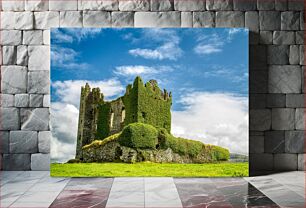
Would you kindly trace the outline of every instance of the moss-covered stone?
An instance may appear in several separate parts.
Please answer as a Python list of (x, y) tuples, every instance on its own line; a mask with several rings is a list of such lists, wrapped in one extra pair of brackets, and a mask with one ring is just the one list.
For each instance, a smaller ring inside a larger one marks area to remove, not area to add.
[(118, 161), (132, 163), (144, 161), (148, 161), (160, 163), (205, 163), (221, 161), (225, 161), (229, 159), (229, 151), (226, 149), (218, 146), (202, 144), (202, 142), (180, 138), (175, 137), (162, 128), (158, 129), (148, 124), (138, 123), (133, 123), (126, 126), (121, 132), (108, 137), (103, 140), (97, 140), (83, 147), (83, 160), (86, 162), (103, 162)]
[(158, 133), (157, 129), (150, 125), (142, 123), (133, 123), (128, 125), (123, 129), (123, 130), (119, 137), (118, 141), (121, 145), (133, 148), (148, 149), (155, 149), (157, 144), (158, 144), (158, 140), (157, 137)]

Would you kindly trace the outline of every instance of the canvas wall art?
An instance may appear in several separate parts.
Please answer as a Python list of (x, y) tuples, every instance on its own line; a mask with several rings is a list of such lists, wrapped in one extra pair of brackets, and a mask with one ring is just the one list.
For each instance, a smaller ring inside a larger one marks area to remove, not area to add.
[(136, 176), (206, 177), (248, 176), (248, 30), (243, 28), (159, 28), (85, 28), (52, 28), (51, 33), (51, 129), (52, 133), (51, 148), (51, 176), (95, 177)]

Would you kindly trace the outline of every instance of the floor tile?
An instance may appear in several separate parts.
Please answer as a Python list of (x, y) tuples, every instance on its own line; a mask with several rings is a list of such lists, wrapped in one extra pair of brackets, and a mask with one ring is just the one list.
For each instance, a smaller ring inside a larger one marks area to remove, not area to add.
[(276, 204), (263, 194), (246, 181), (240, 178), (213, 178), (211, 184), (207, 179), (206, 183), (199, 183), (195, 180), (190, 180), (189, 184), (187, 180), (182, 181), (181, 179), (175, 180), (176, 186), (184, 207), (268, 207), (278, 207)]
[(116, 182), (116, 180), (115, 180), (111, 188), (111, 191), (114, 192), (144, 192), (144, 182)]
[(137, 208), (144, 207), (144, 192), (113, 192), (111, 191), (109, 198), (107, 202), (106, 208), (124, 208)]
[(111, 187), (113, 182), (113, 178), (72, 178), (67, 185), (66, 184), (65, 190), (93, 190), (100, 189), (109, 190)]
[(155, 208), (159, 207), (178, 208), (182, 207), (182, 204), (177, 191), (176, 189), (168, 190), (164, 190), (162, 189), (158, 191), (150, 192), (146, 191), (145, 194), (145, 207)]
[(276, 181), (271, 177), (269, 176), (263, 176), (261, 177), (254, 177), (246, 179), (247, 180), (255, 187), (264, 194), (272, 200), (277, 204), (281, 206), (288, 207), (304, 207), (305, 205), (305, 198), (295, 192), (291, 190), (287, 187)]
[(53, 208), (66, 208), (78, 207), (83, 208), (87, 207), (96, 208), (101, 208), (105, 207), (109, 192), (108, 191), (96, 190), (66, 190), (60, 193), (60, 194), (50, 207)]
[(49, 207), (51, 203), (49, 202), (24, 202), (20, 201), (22, 202), (16, 202), (11, 205), (10, 208), (47, 208)]
[(145, 178), (141, 177), (116, 177), (115, 179), (114, 177), (114, 182), (143, 182)]
[(17, 201), (24, 202), (53, 202), (56, 197), (58, 196), (59, 192), (54, 192), (41, 190), (41, 191), (32, 192), (28, 191), (21, 196)]

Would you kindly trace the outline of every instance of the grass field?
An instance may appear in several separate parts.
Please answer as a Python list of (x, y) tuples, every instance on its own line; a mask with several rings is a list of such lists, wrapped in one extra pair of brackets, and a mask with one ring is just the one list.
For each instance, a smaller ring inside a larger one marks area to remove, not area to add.
[(176, 177), (228, 177), (236, 176), (240, 177), (244, 176), (248, 176), (248, 162), (240, 163), (233, 163), (227, 162), (221, 163), (199, 164), (183, 164), (165, 163), (165, 164), (146, 162), (141, 163), (130, 164), (124, 163), (84, 163), (62, 164), (51, 164), (51, 176), (78, 177), (109, 177), (132, 176), (154, 176), (159, 177), (163, 176)]

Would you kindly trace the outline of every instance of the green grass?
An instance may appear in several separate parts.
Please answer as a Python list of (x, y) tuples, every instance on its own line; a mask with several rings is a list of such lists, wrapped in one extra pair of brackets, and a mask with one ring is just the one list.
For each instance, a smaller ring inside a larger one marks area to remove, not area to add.
[(240, 163), (234, 163), (226, 162), (218, 163), (196, 164), (185, 164), (163, 163), (165, 164), (146, 162), (141, 163), (130, 164), (124, 163), (85, 163), (63, 164), (51, 164), (51, 176), (76, 177), (109, 177), (132, 176), (153, 176), (160, 177), (158, 176), (179, 177), (233, 177), (237, 176), (240, 177), (244, 176), (248, 176), (248, 162)]

